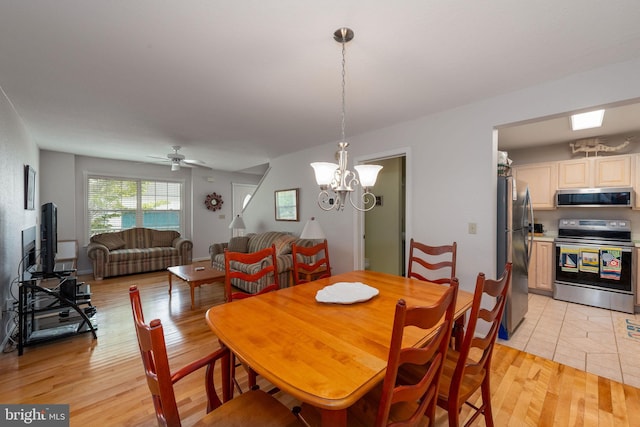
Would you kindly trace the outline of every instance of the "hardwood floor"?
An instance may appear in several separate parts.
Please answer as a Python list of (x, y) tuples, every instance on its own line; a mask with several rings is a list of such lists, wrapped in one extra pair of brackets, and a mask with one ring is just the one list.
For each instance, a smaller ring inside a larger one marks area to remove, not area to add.
[[(16, 351), (0, 355), (0, 403), (70, 404), (72, 426), (156, 426), (153, 407), (144, 376), (132, 322), (128, 294), (128, 287), (136, 283), (140, 289), (147, 321), (157, 317), (163, 322), (172, 367), (178, 368), (214, 350), (218, 344), (205, 322), (204, 315), (208, 307), (223, 302), (222, 284), (205, 285), (196, 290), (194, 311), (190, 309), (189, 287), (184, 283), (175, 279), (173, 293), (169, 300), (167, 273), (159, 272), (93, 282), (91, 277), (80, 277), (91, 285), (93, 303), (98, 309), (98, 340), (86, 334), (27, 348), (19, 358)], [(558, 426), (591, 425), (639, 426), (640, 422), (634, 415), (640, 412), (640, 390), (635, 388), (510, 348), (498, 345), (494, 354), (492, 374), (494, 419), (496, 426)], [(180, 381), (176, 388), (179, 406), (185, 425), (190, 425), (205, 412), (203, 383), (204, 373)], [(277, 397), (289, 407), (299, 403), (280, 392)], [(446, 425), (446, 413), (439, 411), (436, 425)], [(241, 385), (246, 386), (246, 375), (239, 369)], [(475, 425), (485, 425), (481, 417)], [(268, 389), (270, 385), (262, 383), (263, 388)], [(463, 418), (469, 410), (464, 409)]]

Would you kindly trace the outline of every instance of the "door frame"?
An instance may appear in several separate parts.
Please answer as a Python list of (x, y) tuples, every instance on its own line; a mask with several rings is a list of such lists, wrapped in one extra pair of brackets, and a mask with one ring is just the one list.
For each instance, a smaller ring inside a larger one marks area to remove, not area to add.
[[(408, 257), (409, 244), (410, 240), (409, 236), (412, 236), (412, 197), (413, 193), (412, 186), (412, 164), (411, 147), (402, 147), (392, 150), (361, 156), (354, 158), (354, 164), (358, 164), (397, 157), (405, 156), (405, 253)], [(353, 262), (354, 270), (364, 270), (365, 247), (364, 240), (364, 212), (353, 209), (353, 216), (354, 230), (353, 237), (354, 257)], [(359, 187), (358, 192), (362, 195), (362, 189)]]

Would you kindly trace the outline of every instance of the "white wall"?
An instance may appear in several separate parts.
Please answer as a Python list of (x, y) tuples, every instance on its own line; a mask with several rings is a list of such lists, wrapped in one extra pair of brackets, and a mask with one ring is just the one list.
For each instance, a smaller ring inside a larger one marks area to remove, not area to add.
[(75, 188), (75, 156), (67, 153), (63, 153), (41, 150), (40, 155), (41, 172), (40, 170), (41, 203), (54, 202), (58, 208), (57, 225), (57, 232), (58, 240), (76, 240), (76, 226), (79, 218), (82, 223), (82, 216), (78, 217), (76, 202), (76, 191), (68, 191)]
[[(409, 223), (406, 228), (413, 232), (406, 237), (424, 241), (458, 241), (458, 271), (462, 289), (471, 289), (479, 270), (495, 277), (496, 148), (493, 139), (493, 127), (500, 125), (638, 97), (640, 93), (640, 59), (586, 72), (482, 101), (388, 128), (349, 138), (351, 159), (408, 146), (412, 154), (407, 158)], [(273, 220), (273, 190), (295, 186), (301, 188), (301, 215), (303, 220), (316, 215), (325, 230), (329, 242), (332, 261), (336, 273), (351, 270), (354, 264), (357, 216), (350, 207), (343, 212), (322, 212), (315, 204), (317, 190), (309, 163), (313, 161), (331, 160), (336, 149), (335, 142), (273, 159), (272, 170), (255, 196), (256, 203), (250, 205), (244, 216), (249, 231), (278, 230), (300, 231), (304, 223), (284, 224)], [(477, 235), (467, 234), (468, 222), (477, 222)]]
[(0, 194), (0, 299), (2, 314), (0, 322), (0, 342), (3, 348), (6, 341), (7, 324), (13, 324), (12, 316), (5, 312), (5, 300), (18, 298), (17, 287), (18, 270), (22, 256), (21, 231), (26, 228), (36, 225), (39, 210), (24, 210), (24, 165), (30, 165), (36, 170), (36, 182), (35, 207), (39, 206), (40, 201), (38, 180), (40, 172), (39, 156), (37, 146), (28, 133), (21, 118), (16, 114), (10, 101), (0, 86), (0, 180), (2, 187)]

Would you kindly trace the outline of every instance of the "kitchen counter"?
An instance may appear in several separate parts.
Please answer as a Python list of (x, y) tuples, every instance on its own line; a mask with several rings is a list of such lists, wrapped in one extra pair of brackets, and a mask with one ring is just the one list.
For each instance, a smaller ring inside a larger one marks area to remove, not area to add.
[[(549, 242), (554, 242), (554, 241), (556, 237), (557, 236), (544, 233), (534, 233), (533, 239), (534, 241)], [(639, 240), (638, 245), (640, 245), (640, 241)]]

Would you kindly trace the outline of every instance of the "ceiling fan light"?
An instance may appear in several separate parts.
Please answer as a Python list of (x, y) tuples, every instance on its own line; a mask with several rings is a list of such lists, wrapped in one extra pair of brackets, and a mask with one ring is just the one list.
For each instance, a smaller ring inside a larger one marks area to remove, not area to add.
[(172, 162), (171, 167), (171, 171), (179, 171), (180, 169), (180, 165), (179, 161), (177, 162)]

